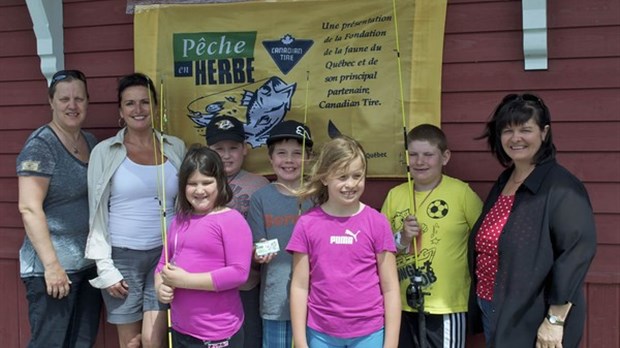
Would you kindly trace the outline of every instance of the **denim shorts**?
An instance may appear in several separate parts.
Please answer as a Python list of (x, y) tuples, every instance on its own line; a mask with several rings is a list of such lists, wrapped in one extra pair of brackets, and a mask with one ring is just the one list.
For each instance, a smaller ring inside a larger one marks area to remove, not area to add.
[(378, 347), (382, 347), (384, 342), (384, 328), (383, 328), (368, 335), (352, 338), (348, 338), (346, 339), (334, 337), (317, 331), (307, 327), (307, 339), (309, 348), (329, 348), (342, 347), (357, 348)]
[(127, 324), (136, 322), (142, 320), (144, 311), (161, 311), (166, 310), (168, 306), (159, 302), (157, 298), (154, 286), (154, 271), (161, 255), (162, 248), (160, 247), (149, 250), (135, 250), (124, 248), (112, 247), (112, 259), (116, 268), (120, 271), (129, 288), (129, 294), (124, 298), (111, 297), (105, 289), (102, 290), (103, 299), (106, 306), (107, 316), (107, 321), (112, 324)]

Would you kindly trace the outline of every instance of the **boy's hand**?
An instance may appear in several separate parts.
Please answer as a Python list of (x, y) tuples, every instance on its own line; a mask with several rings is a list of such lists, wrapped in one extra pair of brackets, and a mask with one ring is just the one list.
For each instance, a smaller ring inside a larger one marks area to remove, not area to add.
[[(256, 252), (256, 247), (255, 245), (253, 254), (254, 258), (254, 261), (259, 264), (265, 264), (270, 262), (276, 255), (277, 257), (277, 252), (275, 253), (271, 253), (264, 255), (258, 255)], [(259, 240), (259, 243), (268, 241), (264, 238), (263, 238)]]
[(254, 261), (259, 264), (267, 264), (277, 256), (277, 253), (273, 253), (265, 255), (260, 256), (255, 253), (254, 254)]
[(411, 245), (413, 238), (417, 237), (421, 233), (420, 227), (415, 216), (409, 215), (404, 219), (403, 224), (403, 229), (401, 235), (401, 245), (406, 246)]

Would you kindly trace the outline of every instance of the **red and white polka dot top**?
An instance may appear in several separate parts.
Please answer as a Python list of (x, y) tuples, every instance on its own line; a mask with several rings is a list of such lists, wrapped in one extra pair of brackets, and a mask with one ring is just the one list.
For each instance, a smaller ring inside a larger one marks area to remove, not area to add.
[(476, 289), (477, 296), (488, 301), (492, 301), (496, 275), (498, 268), (498, 244), (499, 238), (509, 216), (514, 202), (514, 195), (500, 195), (494, 205), (486, 215), (477, 235), (475, 242), (475, 250), (477, 254), (476, 263), (477, 288)]

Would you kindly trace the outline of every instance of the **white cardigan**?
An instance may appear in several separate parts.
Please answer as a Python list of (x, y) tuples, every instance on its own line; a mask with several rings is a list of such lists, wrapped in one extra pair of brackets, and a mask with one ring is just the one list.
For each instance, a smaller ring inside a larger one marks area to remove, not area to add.
[[(88, 170), (89, 222), (90, 230), (85, 249), (85, 257), (96, 261), (98, 277), (89, 281), (96, 288), (104, 289), (113, 285), (124, 278), (114, 265), (110, 255), (112, 250), (108, 228), (109, 212), (109, 204), (112, 176), (127, 156), (127, 152), (123, 142), (126, 128), (122, 128), (116, 135), (101, 142), (91, 151)], [(156, 136), (163, 145), (163, 153), (178, 171), (186, 151), (184, 142), (176, 137), (155, 132)]]

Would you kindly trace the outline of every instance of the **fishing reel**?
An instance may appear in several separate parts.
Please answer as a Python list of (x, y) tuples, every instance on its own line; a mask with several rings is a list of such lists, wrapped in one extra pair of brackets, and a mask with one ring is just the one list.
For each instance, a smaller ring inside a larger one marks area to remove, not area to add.
[(423, 310), (424, 306), (424, 296), (430, 294), (425, 292), (424, 293), (422, 286), (424, 282), (423, 276), (419, 270), (416, 270), (414, 274), (410, 279), (410, 283), (406, 290), (406, 296), (407, 304), (412, 308), (419, 310)]

